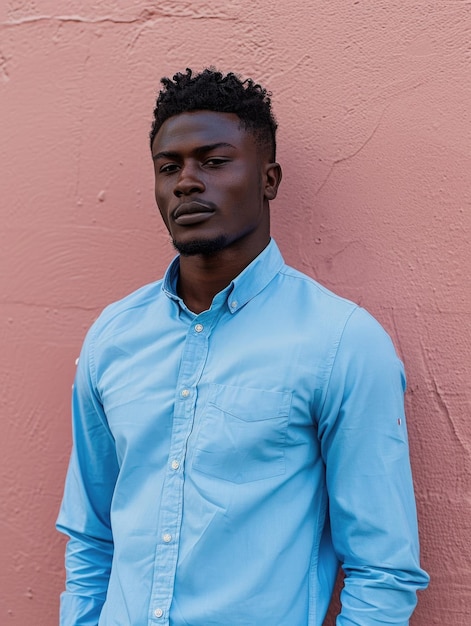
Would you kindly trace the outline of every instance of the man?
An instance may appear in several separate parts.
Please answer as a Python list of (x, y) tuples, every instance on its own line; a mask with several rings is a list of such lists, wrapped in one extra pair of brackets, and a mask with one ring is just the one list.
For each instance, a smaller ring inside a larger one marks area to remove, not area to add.
[(346, 575), (337, 625), (407, 624), (416, 603), (416, 590), (426, 587), (428, 576), (419, 568), (416, 519), (403, 406), (404, 371), (384, 330), (364, 310), (324, 289), (310, 278), (285, 265), (269, 229), (269, 201), (276, 197), (282, 171), (275, 160), (275, 122), (267, 92), (255, 83), (209, 70), (196, 75), (189, 71), (161, 81), (151, 134), (157, 205), (179, 255), (171, 264), (163, 280), (145, 287), (107, 308), (89, 331), (80, 357), (73, 395), (74, 445), (58, 527), (70, 536), (66, 554), (67, 586), (61, 602), (61, 626), (321, 626), (325, 617), (340, 562)]

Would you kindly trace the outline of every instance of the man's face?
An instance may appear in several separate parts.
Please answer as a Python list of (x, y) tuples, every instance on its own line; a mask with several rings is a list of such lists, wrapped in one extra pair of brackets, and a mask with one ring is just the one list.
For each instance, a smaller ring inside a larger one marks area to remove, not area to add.
[(184, 255), (211, 254), (235, 245), (249, 252), (253, 249), (255, 255), (268, 244), (269, 237), (269, 217), (268, 200), (274, 198), (280, 177), (271, 173), (274, 167), (278, 173), (280, 167), (269, 164), (268, 153), (257, 144), (253, 135), (241, 127), (239, 118), (234, 114), (209, 111), (195, 111), (171, 117), (161, 127), (154, 140), (152, 148), (155, 174), (155, 198), (163, 219), (177, 249)]

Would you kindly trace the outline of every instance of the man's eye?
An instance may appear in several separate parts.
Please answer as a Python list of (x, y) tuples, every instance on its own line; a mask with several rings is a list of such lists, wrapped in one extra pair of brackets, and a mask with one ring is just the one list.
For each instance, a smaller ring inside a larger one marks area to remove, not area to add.
[(169, 163), (162, 165), (159, 169), (159, 173), (170, 173), (175, 172), (178, 168), (177, 164), (173, 163)]
[(225, 158), (219, 157), (212, 157), (207, 159), (204, 163), (204, 165), (213, 166), (219, 166), (223, 165), (229, 161), (230, 160)]

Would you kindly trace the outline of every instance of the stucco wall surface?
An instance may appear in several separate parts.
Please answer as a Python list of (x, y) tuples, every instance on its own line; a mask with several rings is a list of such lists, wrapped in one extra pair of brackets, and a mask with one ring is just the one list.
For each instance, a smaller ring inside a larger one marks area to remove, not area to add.
[(1, 0), (0, 5), (0, 214), (0, 492), (0, 624), (56, 625), (58, 596), (63, 584), (63, 539), (54, 529), (70, 447), (69, 399), (75, 362), (85, 331), (104, 305), (161, 276), (173, 252), (154, 206), (152, 172), (147, 136), (159, 78), (189, 66), (199, 69), (211, 64), (255, 77), (271, 89), (279, 124), (279, 160), (285, 169), (281, 192), (273, 207), (273, 232), (288, 261), (336, 291), (368, 308), (390, 332), (408, 371), (407, 409), (422, 542), (423, 564), (432, 576), (431, 588), (422, 594), (412, 625), (465, 626), (471, 624), (471, 447), (470, 392), (471, 60), (471, 3), (463, 0), (292, 0), (286, 4), (262, 0), (162, 1), (129, 0)]

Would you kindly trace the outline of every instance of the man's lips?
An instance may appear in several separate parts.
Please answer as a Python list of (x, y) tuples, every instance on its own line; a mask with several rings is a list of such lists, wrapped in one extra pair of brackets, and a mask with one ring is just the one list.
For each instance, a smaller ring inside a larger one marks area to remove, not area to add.
[(175, 222), (180, 225), (192, 225), (207, 220), (215, 213), (216, 207), (212, 203), (204, 201), (192, 201), (181, 203), (172, 213), (172, 217)]

